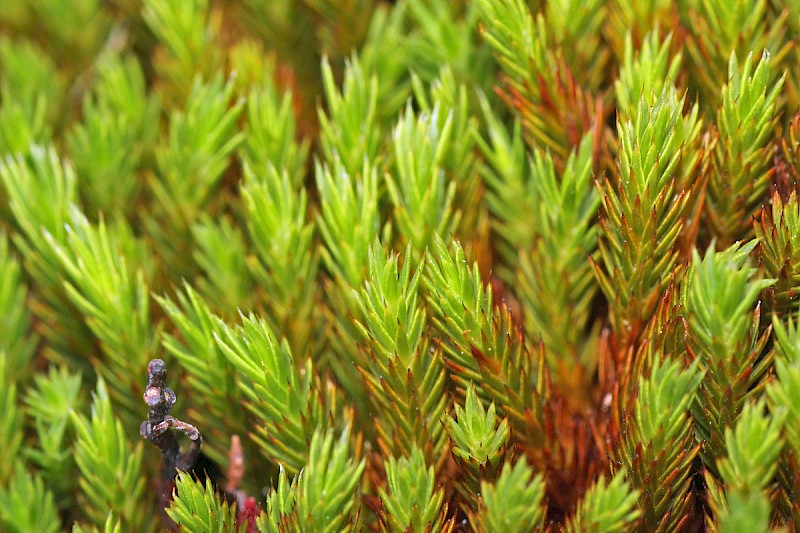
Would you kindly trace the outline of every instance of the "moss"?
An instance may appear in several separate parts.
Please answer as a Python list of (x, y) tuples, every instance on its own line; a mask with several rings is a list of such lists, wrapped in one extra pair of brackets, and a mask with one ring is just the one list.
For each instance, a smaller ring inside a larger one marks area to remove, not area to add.
[(796, 323), (800, 277), (798, 234), (800, 174), (800, 10), (790, 0), (540, 0), (20, 0), (0, 13), (0, 445), (8, 457), (0, 469), (0, 531), (25, 531), (350, 531), (558, 530), (607, 531), (741, 530), (741, 524), (798, 528), (800, 337)]

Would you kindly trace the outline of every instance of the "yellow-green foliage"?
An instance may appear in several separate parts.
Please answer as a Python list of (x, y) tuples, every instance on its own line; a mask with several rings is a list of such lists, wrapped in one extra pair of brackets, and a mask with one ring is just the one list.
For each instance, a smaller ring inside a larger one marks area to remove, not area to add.
[(800, 333), (800, 6), (789, 0), (0, 0), (0, 448), (0, 531), (208, 532), (349, 531), (746, 531), (800, 527)]

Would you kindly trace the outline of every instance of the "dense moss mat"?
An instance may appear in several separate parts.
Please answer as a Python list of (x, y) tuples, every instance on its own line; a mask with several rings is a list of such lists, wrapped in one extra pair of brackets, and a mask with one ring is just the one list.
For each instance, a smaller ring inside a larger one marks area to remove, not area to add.
[(480, 531), (775, 531), (800, 528), (800, 335), (795, 319), (800, 281), (800, 2), (784, 0), (15, 0), (0, 6), (0, 450), (0, 530), (12, 532), (88, 531)]

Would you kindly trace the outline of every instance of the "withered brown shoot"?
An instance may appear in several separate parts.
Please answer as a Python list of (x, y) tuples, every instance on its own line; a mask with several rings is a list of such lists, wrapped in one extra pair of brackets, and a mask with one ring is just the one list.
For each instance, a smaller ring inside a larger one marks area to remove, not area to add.
[[(163, 456), (165, 474), (171, 478), (175, 476), (177, 470), (189, 470), (196, 464), (202, 443), (202, 437), (198, 429), (192, 425), (177, 419), (169, 414), (176, 401), (176, 396), (173, 390), (166, 386), (166, 365), (162, 359), (152, 359), (148, 365), (148, 383), (144, 395), (145, 402), (149, 407), (148, 420), (141, 423), (140, 432), (142, 437), (150, 441), (160, 449)], [(171, 428), (176, 429), (188, 437), (191, 442), (190, 447), (182, 454), (177, 434), (168, 430)]]

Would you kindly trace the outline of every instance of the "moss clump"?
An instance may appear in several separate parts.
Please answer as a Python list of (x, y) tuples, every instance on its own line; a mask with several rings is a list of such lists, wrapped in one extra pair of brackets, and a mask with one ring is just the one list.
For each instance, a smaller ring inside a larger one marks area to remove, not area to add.
[(800, 278), (800, 47), (800, 8), (789, 0), (474, 0), (20, 0), (0, 9), (0, 442), (7, 456), (0, 468), (0, 530), (5, 531), (395, 531), (741, 531), (800, 527), (800, 414), (800, 337), (796, 323)]

